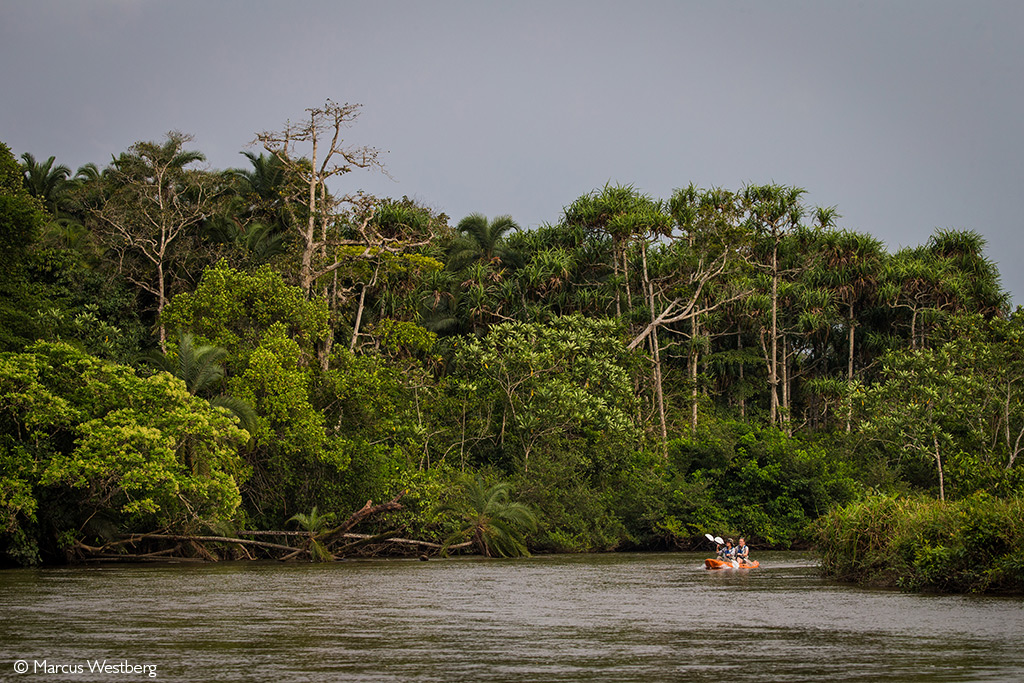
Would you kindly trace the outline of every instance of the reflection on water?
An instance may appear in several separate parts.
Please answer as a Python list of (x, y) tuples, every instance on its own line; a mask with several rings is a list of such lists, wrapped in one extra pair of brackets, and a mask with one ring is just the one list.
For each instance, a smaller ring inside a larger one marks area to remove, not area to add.
[[(829, 677), (868, 681), (1024, 681), (1024, 599), (908, 595), (836, 585), (818, 578), (810, 555), (798, 553), (758, 553), (763, 567), (751, 571), (706, 572), (697, 553), (535, 557), (523, 560), (353, 561), (327, 565), (249, 564), (121, 566), (0, 571), (0, 680), (12, 679), (15, 660), (84, 667), (57, 680), (148, 680), (145, 674), (90, 673), (88, 661), (107, 659), (108, 664), (156, 665), (157, 680), (392, 681), (746, 681), (818, 681)], [(56, 678), (32, 670), (19, 680)]]

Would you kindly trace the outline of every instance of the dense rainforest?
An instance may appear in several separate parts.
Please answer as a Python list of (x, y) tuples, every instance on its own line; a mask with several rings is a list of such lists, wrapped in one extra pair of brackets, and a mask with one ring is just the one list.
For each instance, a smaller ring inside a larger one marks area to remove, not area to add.
[[(938, 228), (926, 244), (889, 252), (875, 235), (837, 228), (837, 208), (812, 206), (800, 187), (770, 184), (729, 189), (682, 186), (666, 198), (654, 198), (629, 185), (608, 185), (571, 199), (555, 222), (524, 231), (511, 216), (469, 215), (456, 222), (437, 209), (406, 198), (378, 198), (355, 190), (360, 174), (382, 170), (377, 150), (343, 142), (360, 108), (329, 102), (283, 129), (258, 133), (240, 168), (210, 170), (188, 135), (172, 131), (162, 141), (136, 143), (102, 168), (91, 164), (76, 170), (0, 146), (0, 548), (7, 563), (70, 562), (100, 548), (125, 550), (124, 534), (163, 534), (187, 555), (186, 537), (231, 538), (258, 530), (306, 532), (315, 544), (308, 556), (332, 557), (315, 532), (336, 526), (368, 501), (391, 501), (386, 514), (363, 520), (367, 532), (504, 554), (695, 547), (705, 532), (746, 536), (754, 548), (806, 547), (838, 520), (826, 516), (872, 500), (1019, 501), (1024, 488), (1023, 312), (1013, 311), (978, 232)], [(992, 545), (977, 534), (964, 543)]]

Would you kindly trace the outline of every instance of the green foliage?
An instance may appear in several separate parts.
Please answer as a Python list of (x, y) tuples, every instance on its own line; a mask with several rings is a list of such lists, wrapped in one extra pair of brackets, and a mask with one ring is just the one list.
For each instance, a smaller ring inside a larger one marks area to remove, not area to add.
[(335, 558), (316, 536), (326, 529), (334, 520), (334, 513), (320, 514), (316, 505), (308, 514), (298, 513), (289, 518), (288, 522), (294, 522), (302, 529), (310, 534), (307, 545), (312, 561), (319, 562), (329, 561)]
[(461, 541), (470, 540), (477, 551), (487, 557), (497, 556), (506, 557), (529, 555), (522, 533), (536, 527), (536, 516), (526, 505), (510, 500), (509, 483), (499, 482), (488, 485), (481, 475), (471, 478), (465, 478), (461, 483), (461, 488), (454, 501), (438, 509), (438, 515), (453, 514), (458, 520), (458, 530), (445, 541), (446, 548)]
[(883, 359), (882, 380), (857, 396), (863, 415), (860, 431), (886, 447), (890, 458), (896, 461), (906, 455), (931, 465), (930, 475), (912, 482), (920, 488), (931, 489), (938, 483), (940, 495), (966, 496), (981, 488), (1006, 495), (1020, 492), (1022, 435), (1024, 431), (1024, 397), (1020, 388), (1024, 375), (1024, 354), (1019, 343), (1024, 332), (1024, 315), (1019, 311), (1005, 320), (986, 320), (979, 316), (953, 318), (945, 329), (947, 339), (933, 348), (889, 352)]
[(815, 524), (823, 573), (835, 579), (876, 585), (899, 586), (906, 590), (950, 592), (1024, 592), (1024, 567), (1019, 559), (1019, 550), (1024, 540), (1024, 501), (1020, 497), (998, 499), (982, 492), (952, 503), (922, 498), (897, 498), (877, 496), (831, 512)]
[(225, 373), (223, 364), (227, 357), (227, 350), (217, 346), (197, 344), (193, 336), (186, 332), (179, 332), (176, 342), (164, 354), (154, 350), (145, 358), (156, 367), (184, 381), (190, 394), (207, 398), (213, 406), (224, 408), (237, 417), (242, 427), (252, 435), (256, 430), (256, 416), (252, 406), (242, 399), (217, 393), (224, 385)]
[(266, 265), (251, 273), (239, 272), (222, 260), (213, 267), (206, 269), (196, 290), (175, 296), (164, 312), (163, 321), (168, 328), (186, 330), (214, 345), (224, 347), (235, 361), (244, 365), (249, 353), (261, 344), (263, 335), (277, 324), (283, 326), (283, 333), (295, 342), (304, 359), (315, 359), (315, 345), (327, 335), (328, 312), (322, 301), (307, 301), (301, 289), (287, 285), (281, 275)]
[[(479, 412), (480, 440), (498, 448), (509, 459), (508, 465), (528, 471), (532, 455), (558, 442), (590, 455), (598, 443), (631, 449), (641, 436), (634, 419), (636, 402), (630, 374), (632, 359), (617, 337), (618, 328), (612, 320), (590, 320), (577, 315), (553, 320), (550, 324), (508, 323), (495, 326), (485, 339), (467, 338), (457, 345), (453, 373), (476, 394), (474, 410)], [(592, 462), (594, 468), (609, 466), (611, 462)], [(614, 458), (614, 450), (600, 451)]]
[(688, 535), (695, 536), (711, 531), (719, 535), (745, 536), (753, 542), (778, 547), (807, 546), (809, 524), (833, 507), (854, 500), (859, 493), (852, 466), (837, 453), (828, 453), (820, 444), (791, 437), (775, 427), (754, 428), (743, 423), (727, 422), (707, 425), (694, 437), (677, 439), (670, 443), (670, 463), (673, 474), (673, 493), (668, 513), (676, 520), (689, 522)]
[(334, 508), (338, 501), (334, 499), (339, 475), (347, 468), (351, 455), (346, 441), (327, 434), (324, 415), (311, 403), (310, 392), (312, 380), (311, 370), (301, 362), (303, 356), (298, 343), (287, 336), (285, 325), (279, 321), (265, 330), (262, 343), (250, 353), (244, 371), (229, 380), (230, 394), (251, 404), (257, 414), (254, 438), (246, 456), (254, 470), (254, 477), (247, 490), (249, 500), (263, 523), (280, 524), (296, 509), (308, 509), (316, 504)]
[[(53, 559), (87, 537), (161, 524), (186, 529), (242, 518), (258, 526), (279, 527), (313, 509), (348, 510), (407, 489), (401, 519), (411, 535), (441, 540), (470, 527), (459, 513), (432, 514), (454, 489), (469, 497), (477, 473), (502, 483), (537, 516), (505, 550), (583, 551), (683, 546), (707, 532), (749, 536), (759, 547), (806, 545), (811, 521), (872, 487), (889, 492), (935, 491), (971, 501), (977, 491), (1012, 500), (1024, 491), (1023, 313), (1010, 314), (982, 237), (969, 231), (938, 230), (925, 245), (887, 254), (870, 235), (837, 230), (835, 208), (808, 209), (800, 187), (751, 184), (739, 191), (682, 187), (666, 203), (626, 185), (607, 185), (572, 201), (556, 224), (521, 231), (509, 217), (468, 216), (453, 230), (444, 215), (410, 201), (318, 194), (310, 207), (308, 177), (351, 171), (341, 166), (316, 175), (308, 158), (246, 154), (253, 168), (217, 174), (189, 168), (203, 155), (183, 149), (189, 137), (172, 132), (164, 143), (137, 143), (104, 171), (87, 164), (73, 179), (66, 168), (0, 147), (0, 350), (19, 351), (35, 340), (51, 341), (0, 358), (0, 541), (9, 557)], [(173, 295), (156, 324), (184, 334), (161, 341), (168, 372), (142, 378), (118, 362), (137, 359), (152, 320), (141, 314)], [(960, 546), (929, 541), (899, 555), (917, 567), (920, 585), (933, 585), (968, 557)], [(1012, 555), (991, 560), (1008, 577), (1021, 568)], [(293, 146), (268, 134), (263, 141), (280, 153)], [(317, 114), (348, 117), (355, 109), (327, 107)], [(663, 404), (667, 444), (656, 434)], [(97, 267), (114, 256), (117, 269)], [(936, 511), (928, 525), (946, 524)]]
[(413, 404), (415, 400), (406, 386), (407, 376), (381, 356), (355, 354), (336, 346), (328, 372), (318, 374), (316, 383), (311, 389), (311, 399), (323, 414), (328, 435), (344, 445), (350, 457), (348, 466), (337, 481), (335, 506), (359, 507), (368, 499), (380, 500), (405, 487), (397, 481), (423, 452), (422, 431), (416, 420)]
[(375, 326), (374, 335), (379, 338), (381, 348), (393, 357), (425, 353), (431, 350), (436, 342), (436, 335), (420, 326), (412, 323), (385, 318)]
[[(4, 526), (0, 532), (12, 548), (24, 547), (28, 536), (51, 547), (56, 537), (71, 532), (71, 539), (80, 539), (88, 522), (97, 516), (116, 528), (146, 530), (159, 526), (185, 530), (214, 521), (230, 519), (240, 503), (239, 484), (247, 474), (237, 452), (248, 436), (229, 415), (190, 395), (182, 382), (163, 373), (147, 378), (138, 377), (131, 368), (103, 361), (65, 344), (37, 343), (21, 354), (0, 354), (0, 457), (5, 462), (0, 487)], [(54, 536), (40, 537), (41, 529), (51, 529)]]
[(41, 248), (35, 250), (28, 264), (31, 287), (39, 302), (34, 319), (38, 338), (47, 341), (62, 341), (78, 346), (90, 354), (121, 363), (129, 363), (137, 357), (141, 347), (151, 336), (140, 320), (136, 296), (122, 280), (112, 278), (97, 267), (90, 256), (74, 249), (62, 248)]
[(458, 271), (477, 261), (490, 262), (495, 259), (499, 264), (515, 266), (522, 260), (520, 254), (506, 245), (505, 238), (507, 233), (520, 231), (520, 226), (508, 215), (502, 215), (490, 220), (480, 213), (474, 213), (462, 219), (456, 227), (459, 237), (451, 244), (448, 255), (448, 268), (454, 271)]
[(29, 289), (26, 267), (30, 245), (35, 241), (46, 220), (40, 201), (29, 194), (22, 186), (22, 171), (7, 146), (0, 142), (0, 350), (17, 350), (33, 339), (34, 331), (30, 315), (41, 305)]
[(539, 459), (530, 471), (517, 474), (513, 480), (522, 500), (538, 512), (539, 524), (530, 544), (540, 550), (551, 552), (581, 552), (610, 551), (637, 545), (647, 539), (639, 534), (632, 536), (625, 522), (625, 506), (617, 498), (617, 494), (628, 496), (635, 491), (624, 490), (617, 493), (612, 486), (621, 483), (620, 478), (595, 476), (592, 472), (592, 463), (587, 456), (562, 447), (552, 453), (553, 457)]
[(212, 394), (220, 387), (224, 380), (223, 362), (227, 356), (227, 349), (210, 345), (196, 344), (193, 334), (180, 331), (173, 348), (166, 353), (155, 352), (147, 356), (148, 360), (158, 368), (183, 380), (189, 392), (195, 395)]

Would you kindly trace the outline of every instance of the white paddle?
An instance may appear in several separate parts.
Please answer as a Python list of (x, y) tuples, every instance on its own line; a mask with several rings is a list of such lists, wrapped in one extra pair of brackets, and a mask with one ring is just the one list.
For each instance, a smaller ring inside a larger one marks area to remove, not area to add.
[[(724, 545), (724, 541), (721, 537), (717, 537), (713, 536), (709, 533), (706, 533), (705, 536), (708, 540), (716, 543), (719, 545)], [(732, 568), (737, 569), (739, 568), (739, 561), (734, 559), (731, 563)]]

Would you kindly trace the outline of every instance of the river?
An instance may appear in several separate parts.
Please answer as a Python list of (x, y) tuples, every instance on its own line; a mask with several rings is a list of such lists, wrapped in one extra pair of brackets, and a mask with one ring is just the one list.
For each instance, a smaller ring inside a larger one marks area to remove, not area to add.
[(0, 571), (0, 680), (137, 681), (823, 681), (1024, 681), (1024, 598), (917, 595), (839, 585), (819, 578), (811, 554), (757, 552), (761, 569), (709, 573), (701, 568), (702, 554), (680, 553), (543, 556), (514, 560), (453, 559), (349, 561), (323, 565), (258, 563), (123, 565)]

